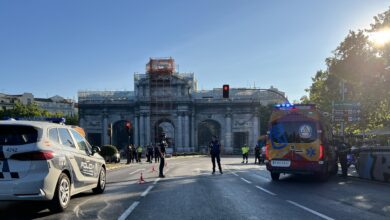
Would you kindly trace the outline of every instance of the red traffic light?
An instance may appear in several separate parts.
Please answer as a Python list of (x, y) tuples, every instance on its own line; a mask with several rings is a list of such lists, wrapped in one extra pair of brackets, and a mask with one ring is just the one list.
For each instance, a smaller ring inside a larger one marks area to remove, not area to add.
[(229, 86), (230, 85), (227, 84), (223, 85), (223, 98), (229, 98)]

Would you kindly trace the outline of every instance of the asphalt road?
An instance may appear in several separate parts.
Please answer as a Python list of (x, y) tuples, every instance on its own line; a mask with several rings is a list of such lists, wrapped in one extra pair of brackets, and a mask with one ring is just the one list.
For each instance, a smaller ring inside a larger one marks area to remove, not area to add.
[[(51, 214), (43, 203), (18, 203), (0, 202), (0, 219), (168, 219), (336, 219), (390, 219), (390, 184), (372, 182), (351, 177), (344, 179), (338, 176), (333, 177), (326, 182), (321, 182), (310, 177), (284, 175), (279, 182), (272, 182), (269, 174), (263, 165), (250, 164), (241, 164), (241, 159), (237, 157), (222, 158), (224, 174), (211, 174), (211, 163), (208, 157), (167, 159), (166, 178), (162, 179), (157, 178), (157, 172), (151, 172), (154, 165), (157, 171), (158, 165), (146, 163), (132, 165), (121, 169), (110, 171), (107, 175), (107, 187), (105, 193), (100, 195), (95, 195), (90, 192), (81, 194), (73, 197), (70, 205), (65, 212), (57, 214)], [(138, 183), (141, 171), (146, 181), (143, 185)]]

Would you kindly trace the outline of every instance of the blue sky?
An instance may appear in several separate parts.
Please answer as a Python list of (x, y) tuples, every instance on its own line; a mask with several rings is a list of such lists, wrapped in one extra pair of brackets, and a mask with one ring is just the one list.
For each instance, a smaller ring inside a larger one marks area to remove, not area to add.
[(362, 0), (287, 0), (283, 1), (243, 0), (166, 0), (162, 1), (141, 0), (135, 1), (65, 0), (61, 1), (49, 0), (20, 1), (16, 0), (0, 0), (0, 92), (15, 94), (31, 92), (37, 97), (49, 97), (57, 94), (65, 97), (76, 98), (78, 90), (133, 90), (133, 72), (144, 73), (149, 57), (172, 56), (179, 65), (179, 72), (194, 72), (197, 79), (199, 89), (208, 89), (220, 87), (226, 83), (234, 87), (255, 87), (268, 88), (272, 85), (287, 93), (290, 100), (298, 99), (305, 94), (304, 89), (310, 86), (312, 77), (317, 70), (325, 68), (324, 61), (345, 37), (350, 29), (354, 30), (368, 28), (373, 21), (372, 17), (388, 9), (390, 2), (375, 0), (366, 1)]

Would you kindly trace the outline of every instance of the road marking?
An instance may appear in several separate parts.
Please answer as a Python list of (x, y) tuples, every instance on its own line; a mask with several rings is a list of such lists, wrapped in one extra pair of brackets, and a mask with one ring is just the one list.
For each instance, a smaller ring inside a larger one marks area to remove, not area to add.
[(243, 178), (241, 178), (241, 179), (249, 184), (251, 184), (251, 182)]
[(270, 181), (270, 179), (261, 175), (257, 174), (254, 174), (255, 176), (260, 178), (264, 180)]
[(259, 186), (257, 186), (255, 187), (271, 195), (276, 196), (276, 194), (263, 188)]
[(295, 202), (289, 200), (285, 200), (289, 203), (294, 205), (307, 211), (320, 217), (324, 219), (330, 220), (334, 220), (334, 219), (318, 212), (306, 207), (299, 204)]
[(154, 184), (158, 184), (157, 183), (160, 179), (161, 178), (157, 178), (154, 182), (153, 184), (156, 185)]
[(137, 173), (137, 172), (145, 170), (146, 169), (138, 169), (130, 173), (130, 175)]
[(125, 220), (137, 206), (140, 202), (139, 201), (135, 201), (118, 219), (119, 220)]
[(232, 174), (238, 177), (239, 175), (234, 172), (231, 172)]
[(154, 186), (149, 186), (141, 195), (141, 197), (145, 197)]

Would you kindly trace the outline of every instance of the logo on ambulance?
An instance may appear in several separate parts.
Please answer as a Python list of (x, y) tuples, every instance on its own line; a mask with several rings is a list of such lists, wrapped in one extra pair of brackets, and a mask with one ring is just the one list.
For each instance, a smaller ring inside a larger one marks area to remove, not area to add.
[(299, 134), (301, 138), (306, 139), (311, 137), (312, 135), (312, 130), (311, 126), (310, 126), (306, 124), (305, 124), (301, 126), (300, 126), (299, 130)]

